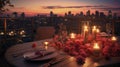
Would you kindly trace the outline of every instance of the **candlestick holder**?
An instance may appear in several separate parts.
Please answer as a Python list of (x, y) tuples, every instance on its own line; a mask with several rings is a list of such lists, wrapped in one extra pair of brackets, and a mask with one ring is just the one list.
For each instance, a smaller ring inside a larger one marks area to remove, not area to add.
[(99, 44), (98, 43), (94, 43), (93, 48), (93, 55), (92, 56), (94, 61), (97, 62), (101, 59), (101, 48)]

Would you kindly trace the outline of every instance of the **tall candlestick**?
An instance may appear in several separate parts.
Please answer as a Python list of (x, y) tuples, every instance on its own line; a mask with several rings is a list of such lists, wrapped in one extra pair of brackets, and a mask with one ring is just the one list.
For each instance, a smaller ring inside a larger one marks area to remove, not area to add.
[(92, 31), (93, 35), (96, 31), (96, 26), (93, 26)]
[(96, 38), (97, 29), (96, 26), (93, 26), (92, 31), (92, 33), (95, 40)]
[(75, 33), (71, 33), (70, 36), (71, 39), (75, 39), (75, 35), (76, 37)]
[(85, 44), (87, 40), (88, 29), (88, 26), (84, 26), (84, 40)]

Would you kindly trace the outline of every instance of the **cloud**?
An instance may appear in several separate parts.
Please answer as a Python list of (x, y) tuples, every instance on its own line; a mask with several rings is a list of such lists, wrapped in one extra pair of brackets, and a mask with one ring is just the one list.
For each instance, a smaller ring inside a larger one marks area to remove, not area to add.
[(98, 5), (98, 6), (42, 6), (42, 8), (47, 9), (54, 9), (67, 8), (86, 8), (87, 7), (87, 8), (100, 7), (106, 7), (102, 5)]
[(15, 7), (12, 9), (27, 9), (24, 7)]
[(120, 11), (120, 7), (115, 8), (111, 8), (107, 7), (109, 8), (91, 8), (94, 9), (100, 9), (104, 11), (112, 10), (113, 11)]

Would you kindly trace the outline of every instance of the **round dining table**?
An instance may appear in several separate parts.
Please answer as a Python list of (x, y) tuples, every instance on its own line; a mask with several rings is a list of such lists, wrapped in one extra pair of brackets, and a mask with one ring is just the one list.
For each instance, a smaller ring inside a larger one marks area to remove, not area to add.
[[(46, 39), (44, 40), (36, 41), (25, 43), (15, 45), (11, 47), (6, 51), (5, 56), (6, 60), (11, 64), (16, 67), (48, 67), (44, 65), (48, 63), (53, 59), (52, 59), (40, 61), (31, 61), (25, 60), (24, 56), (23, 55), (27, 52), (33, 51), (36, 50), (32, 48), (33, 43), (36, 43), (37, 44), (36, 48), (37, 47), (36, 49), (38, 50), (42, 50), (38, 47), (43, 46), (44, 46), (43, 42), (47, 41), (52, 42), (52, 39)], [(98, 67), (96, 66), (101, 67), (99, 66), (103, 67), (102, 66), (104, 67), (104, 65), (108, 65), (113, 64), (120, 63), (120, 58), (118, 57), (111, 58), (111, 60), (107, 61), (103, 59), (99, 59), (101, 60), (97, 62), (95, 62), (90, 58), (89, 57), (87, 58), (86, 59), (84, 64), (82, 65), (81, 65), (78, 63), (77, 63), (75, 58), (69, 55), (62, 51), (59, 51), (54, 48), (52, 47), (50, 48), (54, 49), (55, 49), (55, 50), (57, 54), (56, 58), (55, 56), (56, 60), (55, 58), (52, 65), (51, 63), (50, 66), (51, 67)], [(61, 58), (63, 59), (60, 59)]]

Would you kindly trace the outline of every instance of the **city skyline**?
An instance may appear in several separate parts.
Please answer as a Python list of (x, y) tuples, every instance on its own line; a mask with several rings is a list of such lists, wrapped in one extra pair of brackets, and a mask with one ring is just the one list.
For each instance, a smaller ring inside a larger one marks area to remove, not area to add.
[(55, 0), (11, 0), (11, 3), (15, 6), (14, 8), (10, 8), (10, 11), (8, 13), (16, 12), (20, 13), (25, 12), (26, 15), (31, 16), (39, 14), (43, 14), (47, 15), (51, 12), (49, 11), (53, 11), (55, 14), (62, 15), (62, 16), (69, 11), (70, 11), (74, 14), (80, 13), (82, 11), (85, 15), (88, 10), (92, 11), (91, 12), (91, 13), (95, 13), (95, 11), (97, 11), (104, 12), (107, 16), (108, 11), (110, 10), (114, 13), (118, 13), (116, 14), (120, 16), (120, 1), (118, 0), (73, 0), (75, 1), (71, 0), (63, 0), (59, 1)]

